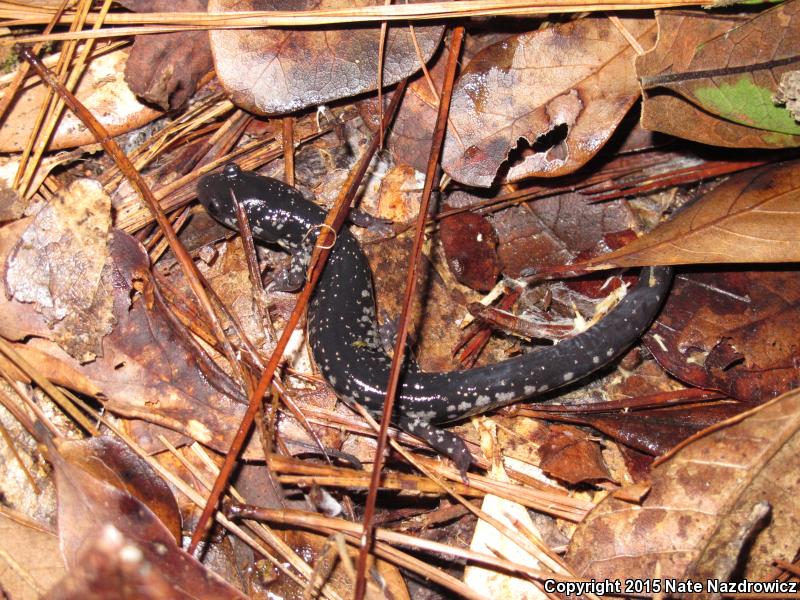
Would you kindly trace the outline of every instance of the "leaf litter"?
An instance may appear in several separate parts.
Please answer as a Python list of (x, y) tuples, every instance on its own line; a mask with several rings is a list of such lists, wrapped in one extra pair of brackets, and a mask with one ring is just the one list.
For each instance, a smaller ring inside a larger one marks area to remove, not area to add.
[[(378, 545), (393, 564), (415, 569), (461, 596), (532, 594), (546, 598), (541, 579), (769, 580), (794, 576), (773, 566), (793, 561), (797, 551), (795, 414), (800, 355), (794, 333), (797, 254), (798, 142), (793, 81), (798, 0), (769, 8), (724, 14), (667, 9), (633, 18), (604, 16), (474, 23), (456, 83), (441, 167), (451, 179), (431, 220), (425, 272), (415, 306), (415, 354), (424, 369), (458, 368), (452, 352), (465, 342), (459, 325), (469, 306), (513, 293), (502, 314), (481, 311), (471, 361), (484, 364), (531, 350), (601, 317), (612, 289), (617, 296), (631, 278), (594, 274), (568, 284), (542, 281), (558, 272), (652, 264), (703, 265), (680, 270), (666, 307), (641, 344), (590, 382), (534, 403), (456, 426), (505, 498), (526, 498), (520, 504), (485, 496), (479, 518), (426, 488), (383, 493), (378, 517), (396, 529), (415, 528), (421, 546), (438, 537), (456, 547), (475, 533), (474, 556), (441, 564), (461, 572), (466, 563), (512, 559), (538, 582), (469, 567), (464, 586), (444, 572)], [(139, 168), (177, 191), (168, 204), (196, 260), (227, 308), (220, 314), (234, 352), (227, 351), (177, 273), (173, 256), (151, 265), (160, 234), (119, 207), (118, 198), (130, 195), (103, 154), (64, 168), (45, 164), (27, 194), (33, 200), (23, 221), (10, 177), (1, 196), (7, 221), (0, 236), (5, 292), (0, 298), (0, 335), (14, 345), (2, 347), (2, 416), (17, 417), (46, 449), (58, 488), (58, 532), (68, 574), (48, 592), (15, 569), (16, 585), (49, 597), (114, 597), (127, 585), (149, 598), (289, 596), (306, 587), (332, 599), (352, 594), (353, 557), (336, 542), (296, 530), (282, 543), (265, 528), (256, 530), (271, 550), (260, 548), (240, 529), (237, 538), (211, 534), (202, 565), (182, 549), (204, 499), (185, 482), (207, 493), (245, 409), (245, 397), (272, 349), (269, 327), (283, 328), (293, 297), (259, 290), (283, 260), (277, 252), (259, 249), (255, 257), (261, 281), (252, 281), (239, 246), (207, 237), (208, 222), (184, 208), (192, 201), (191, 179), (232, 159), (282, 177), (280, 151), (250, 151), (259, 136), (287, 130), (282, 114), (296, 110), (295, 127), (315, 129), (297, 154), (349, 172), (366, 144), (377, 108), (378, 64), (383, 59), (383, 85), (416, 77), (360, 201), (405, 221), (414, 219), (433, 121), (445, 55), (442, 23), (391, 26), (383, 47), (378, 27), (213, 30), (208, 46), (201, 31), (138, 37), (125, 67), (125, 53), (99, 85), (119, 97), (122, 74), (144, 100), (171, 111), (161, 126), (173, 133), (152, 146), (136, 127), (160, 114), (150, 107), (109, 126), (115, 135), (129, 129)], [(288, 478), (263, 466), (266, 451), (294, 454), (293, 470), (321, 456), (360, 468), (373, 462), (374, 436), (362, 420), (340, 405), (303, 356), (302, 333), (298, 332), (281, 374), (280, 395), (292, 410), (266, 411), (243, 456), (250, 462), (235, 484), (250, 505), (306, 510), (309, 525), (317, 511), (359, 521), (362, 484), (326, 485), (317, 470)], [(356, 229), (374, 270), (381, 321), (389, 329), (399, 306), (410, 241), (407, 222), (390, 228)], [(109, 435), (81, 440), (81, 429), (62, 426), (41, 377), (111, 413), (153, 465)], [(16, 128), (7, 151), (21, 150), (45, 90), (36, 99), (26, 87), (1, 126)], [(421, 591), (395, 568), (380, 566), (396, 598)], [(323, 173), (303, 193), (334, 198), (343, 178)], [(105, 119), (126, 111), (87, 97), (87, 107)], [(49, 148), (88, 144), (92, 138), (56, 134)], [(163, 2), (126, 3), (142, 14), (164, 10)], [(427, 462), (439, 475), (459, 480), (443, 462)], [(317, 173), (319, 165), (298, 161), (300, 173)], [(233, 6), (217, 0), (208, 9), (218, 15)], [(499, 527), (514, 543), (494, 544)], [(641, 99), (641, 129), (630, 109)], [(15, 89), (12, 75), (0, 79), (7, 93)], [(419, 71), (419, 60), (430, 63), (431, 80)], [(420, 451), (420, 444), (401, 434), (405, 446)], [(489, 335), (502, 322), (513, 333)], [(211, 51), (217, 78), (208, 78)], [(564, 561), (556, 554), (571, 537)], [(401, 467), (393, 453), (387, 469)]]

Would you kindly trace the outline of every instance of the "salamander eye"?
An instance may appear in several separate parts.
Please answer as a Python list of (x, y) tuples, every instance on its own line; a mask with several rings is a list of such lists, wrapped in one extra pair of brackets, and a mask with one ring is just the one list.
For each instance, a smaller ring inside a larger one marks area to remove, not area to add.
[(233, 163), (228, 163), (223, 169), (223, 173), (226, 177), (230, 179), (234, 179), (239, 177), (241, 173), (241, 169), (237, 164)]

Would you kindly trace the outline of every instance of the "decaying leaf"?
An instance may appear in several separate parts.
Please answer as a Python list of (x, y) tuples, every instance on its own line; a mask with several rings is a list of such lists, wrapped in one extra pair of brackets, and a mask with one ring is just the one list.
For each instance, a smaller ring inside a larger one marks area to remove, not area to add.
[[(451, 271), (459, 282), (475, 290), (488, 291), (492, 289), (500, 273), (500, 265), (496, 252), (498, 244), (498, 238), (493, 227), (485, 216), (470, 212), (463, 212), (440, 220), (439, 236)], [(442, 209), (447, 210), (449, 206), (445, 204)]]
[(749, 402), (765, 401), (800, 385), (800, 345), (796, 339), (797, 324), (800, 320), (800, 273), (796, 270), (772, 270), (746, 271), (733, 270), (720, 272), (679, 274), (664, 308), (645, 339), (646, 344), (660, 364), (674, 376), (693, 385), (710, 389), (717, 389), (734, 398)]
[(795, 465), (800, 446), (800, 392), (792, 391), (764, 405), (699, 434), (652, 470), (652, 489), (640, 505), (607, 496), (579, 525), (570, 543), (567, 559), (579, 576), (618, 579), (652, 579), (657, 572), (664, 578), (728, 581), (731, 577), (762, 581), (772, 572), (774, 559), (792, 561), (800, 543), (800, 512), (797, 473), (787, 465)]
[[(247, 110), (262, 114), (280, 114), (377, 89), (378, 55), (380, 27), (373, 26), (336, 29), (277, 29), (211, 30), (210, 36), (217, 75), (234, 102)], [(419, 63), (408, 27), (391, 24), (387, 36), (383, 69), (383, 85), (390, 85), (419, 70)], [(298, 2), (259, 0), (211, 0), (208, 7), (210, 13), (221, 13), (233, 10), (319, 10), (343, 6), (350, 8), (375, 5), (374, 0), (305, 0)], [(444, 27), (437, 26), (416, 26), (414, 30), (425, 61), (429, 60), (439, 43)]]
[(669, 221), (617, 251), (588, 261), (588, 265), (634, 266), (676, 264), (771, 262), (800, 262), (800, 161), (791, 161), (740, 173), (682, 210)]
[(800, 122), (800, 70), (785, 72), (781, 77), (781, 81), (773, 99), (776, 103), (785, 105), (795, 120)]
[(175, 498), (164, 480), (160, 477), (126, 445), (114, 437), (103, 436), (75, 442), (71, 441), (60, 443), (57, 448), (60, 456), (70, 463), (71, 467), (78, 468), (99, 482), (103, 482), (135, 497), (152, 511), (171, 534), (177, 544), (181, 541), (181, 518)]
[(22, 234), (20, 241), (9, 257), (5, 272), (5, 281), (8, 293), (18, 302), (33, 303), (52, 333), (50, 337), (70, 354), (83, 363), (92, 360), (102, 352), (101, 339), (111, 331), (115, 321), (111, 304), (112, 271), (108, 260), (108, 235), (110, 224), (110, 199), (96, 180), (78, 179), (43, 207)]
[[(153, 120), (161, 113), (139, 102), (125, 82), (123, 73), (128, 56), (128, 49), (123, 49), (99, 55), (90, 61), (86, 72), (81, 79), (76, 91), (76, 96), (110, 133), (114, 136), (139, 127)], [(0, 126), (0, 152), (19, 152), (25, 147), (47, 92), (40, 82), (22, 92)], [(65, 111), (50, 141), (48, 148), (54, 150), (95, 143), (94, 135), (69, 111)]]
[(17, 571), (5, 560), (0, 561), (0, 580), (3, 591), (15, 600), (33, 600), (40, 598), (41, 594), (58, 581), (64, 575), (65, 570), (58, 551), (58, 539), (53, 532), (48, 532), (42, 528), (31, 528), (0, 513), (0, 553), (24, 567), (24, 574)]
[[(117, 323), (112, 332), (102, 340), (104, 354), (95, 361), (82, 365), (49, 341), (48, 328), (29, 305), (12, 300), (0, 293), (0, 331), (17, 335), (22, 327), (29, 327), (29, 335), (41, 335), (17, 346), (17, 350), (54, 382), (78, 391), (103, 398), (108, 409), (133, 418), (140, 418), (180, 432), (192, 439), (222, 450), (227, 449), (244, 410), (240, 391), (176, 321), (151, 282), (147, 255), (135, 239), (115, 230), (110, 247), (110, 258), (114, 275), (113, 310)], [(0, 238), (0, 248), (11, 246), (5, 238), (20, 227), (5, 227)], [(134, 295), (134, 284), (143, 293)]]
[[(152, 598), (244, 598), (239, 592), (206, 569), (177, 545), (174, 531), (170, 531), (150, 508), (155, 507), (163, 517), (172, 512), (171, 522), (175, 523), (177, 508), (167, 487), (145, 462), (115, 438), (99, 438), (91, 441), (62, 442), (58, 447), (51, 447), (50, 459), (53, 464), (58, 492), (58, 525), (62, 554), (68, 567), (78, 580), (83, 580), (93, 572), (107, 570), (128, 584), (127, 576), (132, 575), (153, 593)], [(93, 585), (103, 585), (102, 578), (98, 581), (92, 576)], [(87, 561), (93, 564), (94, 569), (86, 569)], [(170, 497), (173, 507), (168, 507)]]
[[(676, 11), (659, 13), (659, 39), (654, 49), (637, 60), (637, 70), (644, 89), (649, 92), (645, 99), (643, 111), (643, 122), (647, 127), (708, 143), (723, 141), (726, 145), (738, 147), (782, 147), (800, 144), (800, 128), (786, 107), (776, 105), (773, 98), (783, 74), (797, 67), (796, 39), (800, 34), (800, 1), (787, 2), (743, 22), (740, 17)], [(676, 115), (664, 114), (665, 103), (672, 107), (689, 102), (692, 107), (682, 107), (684, 113), (703, 114), (701, 127), (693, 120), (682, 120)], [(747, 132), (741, 128), (755, 128), (766, 132)], [(738, 132), (745, 134), (738, 140), (731, 134)], [(663, 95), (665, 89), (678, 96)], [(647, 106), (653, 99), (655, 106)]]
[[(504, 180), (515, 181), (532, 176), (554, 177), (572, 172), (584, 164), (599, 151), (640, 94), (632, 62), (636, 51), (608, 18), (585, 18), (542, 30), (509, 38), (482, 51), (472, 60), (461, 75), (453, 92), (450, 122), (455, 131), (448, 131), (443, 151), (442, 167), (454, 179), (468, 185), (490, 187), (504, 163), (518, 151), (519, 160), (508, 165)], [(656, 37), (654, 20), (622, 18), (622, 24), (641, 46), (649, 47)]]
[[(125, 79), (134, 93), (164, 110), (175, 110), (183, 106), (194, 93), (199, 80), (214, 68), (207, 31), (186, 31), (161, 34), (136, 36), (125, 69)], [(207, 0), (184, 0), (179, 3), (168, 0), (123, 0), (119, 3), (135, 12), (205, 12)]]
[(573, 484), (613, 480), (602, 457), (600, 446), (596, 441), (592, 441), (586, 433), (574, 427), (556, 425), (549, 428), (547, 440), (538, 450), (541, 461), (540, 466), (544, 472), (551, 476)]

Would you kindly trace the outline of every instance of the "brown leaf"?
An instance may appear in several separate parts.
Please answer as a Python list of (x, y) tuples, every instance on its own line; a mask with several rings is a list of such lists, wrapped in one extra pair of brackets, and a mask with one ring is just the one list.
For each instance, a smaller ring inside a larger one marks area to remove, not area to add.
[(738, 174), (682, 210), (671, 220), (617, 251), (588, 261), (586, 265), (636, 266), (674, 264), (768, 262), (800, 262), (800, 162), (792, 161), (763, 167)]
[[(53, 464), (58, 492), (58, 521), (62, 552), (67, 565), (77, 581), (92, 581), (87, 590), (95, 592), (88, 597), (103, 597), (104, 578), (97, 579), (93, 574), (98, 571), (110, 573), (117, 589), (144, 583), (153, 593), (151, 598), (244, 598), (239, 592), (205, 568), (176, 544), (174, 535), (139, 498), (130, 494), (129, 486), (137, 487), (147, 481), (150, 492), (157, 477), (146, 463), (116, 439), (108, 438), (101, 441), (64, 442), (67, 452), (63, 457), (56, 448), (51, 448), (50, 460)], [(121, 479), (127, 485), (118, 485)], [(169, 493), (162, 481), (161, 486)]]
[(791, 148), (800, 145), (800, 136), (786, 135), (746, 126), (720, 119), (700, 109), (682, 97), (669, 92), (646, 92), (642, 110), (642, 126), (651, 130), (706, 144), (734, 148)]
[(30, 576), (31, 580), (27, 580), (11, 567), (6, 560), (0, 561), (0, 585), (9, 598), (16, 600), (33, 600), (40, 597), (37, 586), (42, 592), (54, 584), (66, 572), (59, 553), (58, 538), (54, 533), (26, 526), (0, 513), (0, 550), (4, 556), (13, 559)]
[[(184, 327), (175, 321), (150, 279), (148, 258), (143, 249), (134, 239), (116, 230), (110, 246), (114, 277), (113, 298), (117, 325), (103, 341), (103, 356), (83, 366), (46, 339), (35, 338), (16, 346), (17, 350), (55, 383), (104, 399), (106, 408), (126, 416), (146, 420), (183, 433), (190, 438), (223, 451), (227, 449), (244, 411), (241, 393), (187, 333)], [(37, 332), (47, 339), (47, 328), (28, 305), (11, 300), (3, 293), (0, 297), (0, 331), (18, 332), (15, 321), (31, 325), (29, 332)], [(4, 227), (0, 239), (0, 250), (11, 245), (6, 238), (12, 236), (15, 228)], [(134, 282), (142, 292), (134, 295)]]
[(717, 29), (721, 23), (707, 24), (697, 17), (670, 21), (677, 29), (666, 33), (651, 53), (640, 58), (637, 67), (643, 88), (647, 90), (659, 87), (672, 90), (707, 112), (732, 122), (789, 135), (800, 136), (800, 124), (796, 123), (785, 107), (776, 106), (773, 97), (782, 75), (800, 65), (796, 41), (800, 34), (800, 0), (790, 0), (724, 30)]
[[(188, 31), (162, 34), (136, 36), (125, 69), (125, 79), (134, 93), (165, 110), (174, 110), (182, 107), (195, 92), (198, 81), (213, 69), (213, 61), (207, 31)], [(123, 0), (119, 3), (134, 12), (206, 12), (207, 0), (184, 0), (178, 3), (168, 0)]]
[[(708, 144), (729, 147), (775, 148), (800, 146), (800, 136), (775, 132), (743, 125), (708, 112), (679, 94), (657, 88), (646, 90), (642, 108), (642, 125), (649, 129)], [(643, 78), (687, 71), (699, 46), (724, 34), (746, 20), (740, 16), (687, 11), (662, 11), (656, 14), (659, 30), (658, 41), (653, 50), (639, 57), (636, 62), (637, 72)]]
[[(498, 238), (493, 227), (485, 216), (469, 212), (463, 212), (440, 220), (439, 235), (450, 270), (459, 282), (475, 290), (488, 291), (492, 289), (500, 273), (500, 266), (496, 251), (498, 244)], [(443, 210), (450, 208), (445, 204)]]
[[(786, 466), (795, 464), (800, 447), (800, 393), (793, 391), (741, 416), (725, 422), (696, 437), (652, 471), (652, 489), (640, 506), (609, 496), (594, 508), (578, 527), (570, 543), (567, 558), (578, 576), (617, 579), (651, 579), (657, 571), (664, 578), (705, 580), (709, 578), (727, 580), (737, 559), (743, 570), (736, 575), (752, 580), (763, 580), (771, 572), (773, 559), (793, 560), (800, 537), (800, 508), (796, 472)], [(770, 507), (768, 524), (753, 517), (765, 504)]]
[[(505, 179), (515, 181), (532, 176), (552, 177), (569, 173), (581, 166), (599, 151), (640, 94), (633, 67), (634, 50), (615, 26), (607, 18), (585, 18), (531, 33), (512, 37), (479, 53), (464, 70), (453, 92), (450, 120), (458, 135), (449, 130), (445, 143), (442, 162), (444, 170), (456, 180), (469, 185), (489, 187), (513, 151), (520, 149), (521, 159), (510, 164)], [(656, 23), (652, 20), (623, 18), (622, 24), (644, 46), (649, 46), (654, 38)]]
[(95, 437), (78, 442), (68, 441), (58, 445), (59, 454), (73, 466), (81, 469), (96, 480), (107, 484), (126, 492), (146, 505), (170, 532), (177, 544), (181, 539), (181, 518), (176, 501), (169, 487), (159, 476), (126, 445), (113, 437)]
[(548, 429), (548, 439), (538, 450), (540, 458), (540, 466), (547, 474), (572, 484), (588, 482), (608, 481), (612, 478), (602, 457), (599, 444), (595, 441), (588, 439), (588, 435), (576, 428), (555, 425)]
[[(77, 88), (76, 96), (109, 132), (110, 136), (116, 136), (141, 126), (160, 116), (160, 112), (145, 106), (138, 101), (124, 80), (123, 74), (129, 51), (125, 49), (101, 55), (91, 61)], [(46, 94), (46, 88), (38, 83), (24, 91), (18, 98), (0, 126), (0, 152), (18, 152), (23, 150), (27, 142)], [(96, 141), (92, 133), (70, 111), (65, 111), (48, 146), (49, 150), (68, 148), (92, 143)]]
[(576, 193), (567, 193), (536, 200), (525, 205), (512, 207), (493, 214), (489, 218), (497, 232), (500, 244), (498, 250), (504, 274), (517, 278), (525, 268), (540, 268), (570, 263), (583, 253), (594, 249), (601, 244), (607, 235), (628, 230), (633, 217), (629, 207), (623, 202), (593, 203), (586, 197)]
[[(217, 75), (234, 102), (247, 110), (263, 114), (284, 113), (377, 89), (377, 73), (380, 30), (378, 26), (366, 27), (361, 26), (338, 29), (277, 29), (211, 30), (210, 37)], [(418, 71), (419, 63), (408, 27), (390, 25), (385, 48), (383, 85), (390, 85)], [(300, 2), (257, 0), (210, 0), (209, 13), (220, 13), (233, 10), (320, 10), (343, 6), (354, 8), (377, 4), (372, 0), (304, 0)], [(416, 26), (414, 30), (426, 63), (438, 46), (444, 26)]]
[(661, 314), (645, 338), (645, 343), (659, 363), (676, 377), (696, 386), (720, 390), (731, 397), (750, 402), (761, 402), (800, 385), (800, 347), (796, 340), (796, 325), (800, 320), (800, 274), (795, 270), (783, 271), (732, 271), (712, 273), (694, 273), (678, 276)]
[(82, 363), (92, 360), (102, 352), (101, 339), (110, 332), (115, 322), (111, 304), (112, 271), (107, 259), (107, 243), (110, 224), (110, 199), (96, 180), (77, 179), (41, 209), (22, 235), (18, 244), (8, 258), (5, 274), (7, 290), (17, 302), (33, 303), (37, 311), (44, 317), (46, 326), (53, 331), (49, 337)]

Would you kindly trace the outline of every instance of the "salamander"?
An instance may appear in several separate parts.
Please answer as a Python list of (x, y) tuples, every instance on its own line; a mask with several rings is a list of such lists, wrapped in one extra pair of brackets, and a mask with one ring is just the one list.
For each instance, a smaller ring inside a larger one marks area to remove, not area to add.
[[(478, 368), (448, 372), (422, 372), (412, 363), (404, 370), (392, 420), (397, 426), (427, 441), (433, 447), (453, 460), (463, 473), (471, 464), (471, 455), (460, 437), (436, 426), (526, 399), (531, 399), (581, 379), (612, 362), (635, 343), (656, 316), (668, 292), (672, 276), (671, 267), (643, 267), (638, 280), (619, 303), (598, 323), (576, 336), (538, 350)], [(382, 412), (390, 364), (378, 332), (371, 274), (368, 263), (354, 235), (346, 228), (340, 232), (308, 307), (308, 337), (314, 360), (330, 385), (342, 400), (360, 403), (377, 416)], [(236, 164), (229, 164), (220, 172), (202, 177), (198, 186), (198, 197), (211, 216), (229, 228), (238, 229), (234, 199), (244, 207), (254, 239), (278, 245), (293, 255), (289, 272), (277, 282), (284, 289), (301, 286), (318, 226), (324, 221), (325, 211), (283, 182), (241, 170)]]

